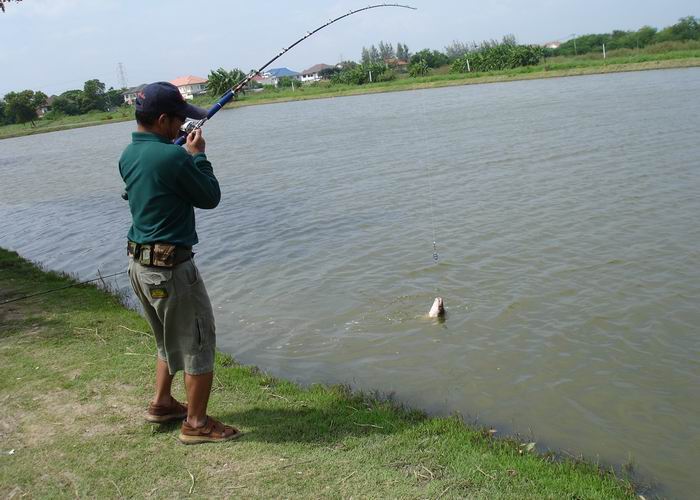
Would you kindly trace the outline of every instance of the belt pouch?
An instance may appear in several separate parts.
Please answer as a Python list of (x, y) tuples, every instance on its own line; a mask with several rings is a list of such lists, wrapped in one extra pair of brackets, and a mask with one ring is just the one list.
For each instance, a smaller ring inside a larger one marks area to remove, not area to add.
[(139, 262), (143, 265), (150, 266), (152, 262), (152, 247), (149, 245), (141, 245), (139, 258)]
[(171, 244), (157, 243), (153, 245), (152, 264), (155, 266), (171, 268), (175, 266), (176, 252), (176, 246)]

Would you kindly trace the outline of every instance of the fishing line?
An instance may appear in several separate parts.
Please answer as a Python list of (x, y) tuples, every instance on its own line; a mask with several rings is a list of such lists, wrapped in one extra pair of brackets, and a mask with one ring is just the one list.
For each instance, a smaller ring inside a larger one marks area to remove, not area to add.
[(30, 294), (20, 297), (6, 301), (0, 302), (0, 306), (24, 300), (30, 298), (43, 295), (70, 288), (90, 283), (97, 281), (104, 281), (104, 279), (119, 276), (127, 273), (127, 271), (122, 271), (110, 275), (104, 276), (101, 275), (97, 278), (67, 285), (53, 289), (43, 291)]
[[(434, 199), (432, 175), (433, 171), (432, 164), (426, 159), (427, 153), (424, 148), (422, 156), (423, 168), (426, 168), (428, 172), (428, 187), (429, 207), (432, 229), (433, 255), (433, 259), (436, 264), (439, 262), (439, 254), (437, 248), (436, 223), (434, 211)], [(421, 134), (420, 129), (427, 131), (426, 122), (426, 109), (424, 99), (423, 97), (416, 99), (416, 101), (420, 101), (422, 128), (419, 128), (415, 120), (413, 121), (414, 129), (417, 135)], [(426, 141), (422, 141), (422, 145), (426, 143)], [(417, 90), (418, 94), (423, 91)]]

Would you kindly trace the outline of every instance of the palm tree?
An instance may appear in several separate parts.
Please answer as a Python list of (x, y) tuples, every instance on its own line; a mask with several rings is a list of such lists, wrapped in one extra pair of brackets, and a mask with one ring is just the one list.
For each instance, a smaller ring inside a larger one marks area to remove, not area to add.
[(213, 96), (221, 96), (227, 91), (231, 89), (247, 76), (241, 70), (236, 68), (230, 71), (226, 71), (223, 67), (218, 69), (211, 71), (208, 77), (207, 88), (208, 93)]

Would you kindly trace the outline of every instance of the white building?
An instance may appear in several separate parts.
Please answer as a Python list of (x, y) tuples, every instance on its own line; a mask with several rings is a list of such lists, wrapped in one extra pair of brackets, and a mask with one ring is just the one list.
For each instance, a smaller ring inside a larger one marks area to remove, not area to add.
[(177, 87), (184, 98), (190, 100), (195, 96), (205, 93), (206, 89), (207, 80), (203, 78), (191, 75), (176, 78), (169, 82)]
[(300, 80), (303, 82), (313, 82), (320, 81), (322, 78), (319, 73), (325, 69), (333, 68), (333, 66), (321, 63), (322, 64), (317, 64), (305, 70), (301, 73)]

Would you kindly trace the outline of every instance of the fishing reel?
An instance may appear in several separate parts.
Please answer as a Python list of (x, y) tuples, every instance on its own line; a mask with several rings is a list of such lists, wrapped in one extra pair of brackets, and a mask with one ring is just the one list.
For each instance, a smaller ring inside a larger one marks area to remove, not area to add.
[(185, 137), (197, 129), (201, 128), (205, 122), (206, 118), (199, 120), (189, 120), (191, 119), (186, 120), (180, 128), (179, 135), (178, 133), (178, 138)]

